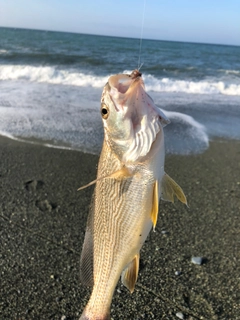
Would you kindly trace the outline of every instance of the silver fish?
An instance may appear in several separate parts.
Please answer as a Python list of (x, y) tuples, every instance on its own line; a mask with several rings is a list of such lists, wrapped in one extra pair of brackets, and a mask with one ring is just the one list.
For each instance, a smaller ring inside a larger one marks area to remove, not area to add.
[(174, 194), (183, 203), (187, 204), (186, 198), (182, 190), (175, 181), (164, 172), (164, 164), (165, 156), (163, 127), (170, 122), (162, 111), (156, 106), (150, 96), (146, 93), (142, 77), (138, 70), (134, 70), (131, 75), (123, 74), (118, 74), (110, 77), (103, 90), (100, 110), (103, 122), (104, 132), (104, 141), (98, 167), (97, 179), (86, 186), (96, 183), (86, 229), (86, 232), (81, 257), (80, 275), (82, 283), (92, 287), (92, 292), (89, 300), (79, 320), (105, 320), (110, 319), (110, 307), (114, 291), (120, 276), (124, 285), (133, 293), (138, 274), (140, 251), (151, 229), (156, 227), (159, 198), (174, 202)]

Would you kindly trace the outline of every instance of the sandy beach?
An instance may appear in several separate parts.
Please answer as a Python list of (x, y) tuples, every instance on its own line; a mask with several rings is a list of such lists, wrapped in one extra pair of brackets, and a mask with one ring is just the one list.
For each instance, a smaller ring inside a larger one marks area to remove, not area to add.
[[(183, 189), (188, 199), (189, 208), (176, 201), (174, 204), (161, 202), (159, 217), (155, 233), (151, 232), (141, 252), (141, 261), (139, 277), (135, 292), (131, 295), (120, 283), (116, 289), (111, 310), (112, 319), (178, 319), (177, 313), (187, 319), (240, 319), (239, 291), (240, 257), (240, 141), (220, 140), (211, 142), (208, 150), (204, 154), (188, 156), (176, 156), (170, 155), (166, 157), (166, 171)], [(79, 263), (89, 205), (93, 187), (77, 192), (78, 188), (94, 179), (96, 175), (98, 156), (72, 151), (48, 148), (43, 146), (19, 142), (0, 137), (1, 160), (0, 165), (1, 198), (0, 205), (0, 319), (12, 320), (37, 319), (56, 319), (77, 320), (89, 298), (90, 290), (81, 286), (79, 278)], [(203, 265), (196, 265), (191, 262), (191, 257), (203, 257)]]

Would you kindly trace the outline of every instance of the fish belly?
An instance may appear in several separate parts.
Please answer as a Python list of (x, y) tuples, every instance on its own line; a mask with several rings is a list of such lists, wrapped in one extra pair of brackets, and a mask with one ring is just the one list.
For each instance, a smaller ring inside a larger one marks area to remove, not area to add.
[[(80, 319), (108, 319), (113, 293), (122, 271), (140, 250), (152, 226), (151, 218), (151, 214), (153, 191), (153, 180), (151, 174), (145, 170), (139, 169), (137, 174), (125, 179), (115, 179), (107, 178), (97, 182), (95, 190), (94, 209), (92, 223), (93, 249), (93, 290), (88, 304), (84, 312), (88, 317)], [(102, 154), (99, 161), (98, 176), (105, 176), (120, 169), (122, 165), (115, 155), (103, 148)]]

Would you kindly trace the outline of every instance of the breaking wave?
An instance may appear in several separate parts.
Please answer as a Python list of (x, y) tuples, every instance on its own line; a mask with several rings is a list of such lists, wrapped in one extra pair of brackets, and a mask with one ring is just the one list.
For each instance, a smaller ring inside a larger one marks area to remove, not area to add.
[(240, 85), (236, 84), (227, 84), (222, 81), (214, 82), (204, 81), (194, 82), (196, 81), (174, 80), (168, 78), (158, 79), (150, 75), (144, 76), (145, 80), (146, 89), (147, 91), (168, 92), (178, 92), (194, 94), (212, 94), (235, 95), (240, 95)]
[(4, 49), (0, 49), (0, 55), (3, 54), (9, 53), (8, 52), (8, 51)]
[(198, 122), (192, 117), (188, 115), (183, 113), (163, 110), (165, 115), (170, 119), (171, 123), (164, 128), (165, 136), (165, 144), (166, 152), (172, 154), (186, 154), (197, 153), (202, 152), (208, 148), (209, 144), (209, 139), (206, 127)]
[(104, 77), (86, 74), (79, 72), (76, 70), (63, 69), (59, 69), (55, 67), (45, 66), (38, 67), (34, 66), (14, 65), (0, 65), (0, 80), (15, 80), (35, 82), (40, 82), (55, 84), (69, 85), (80, 86), (84, 86), (103, 87), (106, 82), (107, 82), (108, 76)]
[[(77, 69), (61, 69), (57, 67), (47, 66), (10, 65), (0, 65), (0, 81), (6, 81), (10, 80), (21, 81), (25, 81), (56, 84), (99, 88), (103, 87), (107, 81), (110, 75), (101, 76), (90, 74), (86, 74), (82, 72), (78, 72)], [(167, 78), (163, 78), (159, 79), (150, 74), (143, 76), (147, 91), (164, 92), (177, 92), (193, 94), (212, 94), (235, 95), (240, 95), (240, 84), (230, 83), (226, 83), (223, 81), (204, 80), (200, 81), (182, 80), (178, 80)]]

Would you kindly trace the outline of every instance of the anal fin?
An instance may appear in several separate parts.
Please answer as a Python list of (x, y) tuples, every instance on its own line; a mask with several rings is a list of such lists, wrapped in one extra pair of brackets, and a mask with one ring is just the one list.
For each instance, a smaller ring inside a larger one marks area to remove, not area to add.
[(155, 230), (155, 228), (157, 221), (158, 215), (158, 211), (159, 207), (158, 206), (159, 202), (158, 187), (158, 181), (155, 181), (154, 185), (153, 186), (153, 194), (152, 205), (151, 218), (153, 225), (153, 230)]
[(161, 199), (164, 200), (174, 202), (174, 196), (175, 196), (183, 203), (187, 205), (187, 200), (185, 195), (182, 189), (170, 176), (165, 173), (162, 179), (161, 184)]
[(124, 286), (128, 288), (131, 293), (133, 293), (135, 286), (135, 284), (137, 280), (139, 268), (139, 261), (140, 255), (138, 254), (136, 254), (133, 259), (127, 266), (123, 271), (122, 274), (121, 279)]

